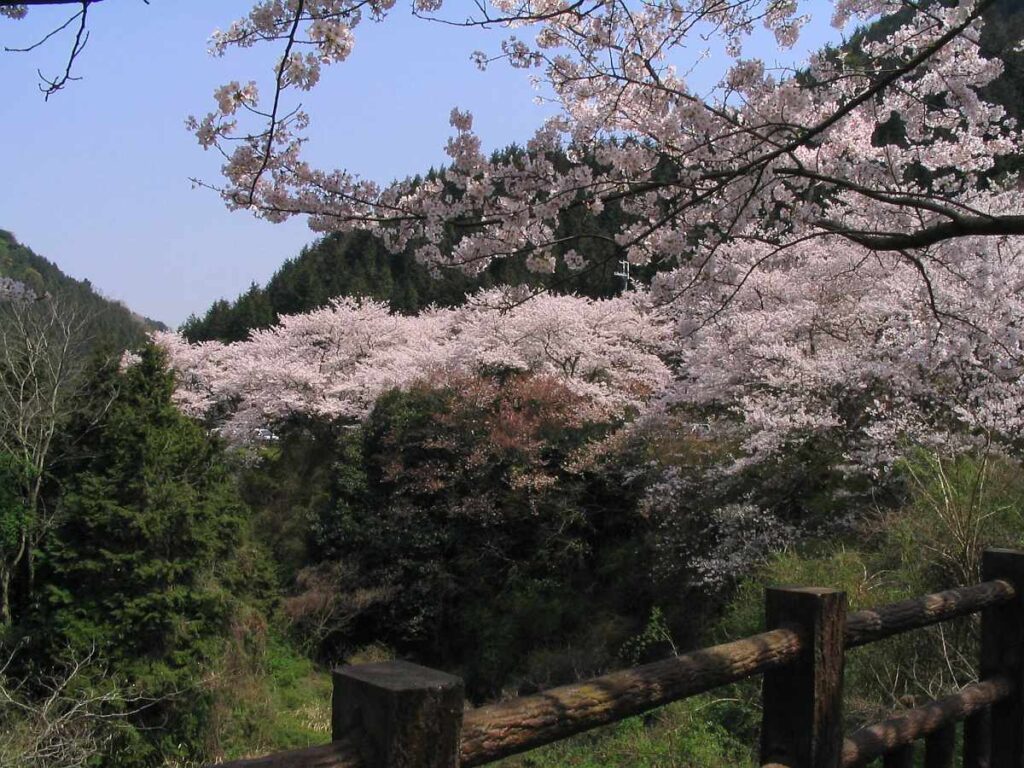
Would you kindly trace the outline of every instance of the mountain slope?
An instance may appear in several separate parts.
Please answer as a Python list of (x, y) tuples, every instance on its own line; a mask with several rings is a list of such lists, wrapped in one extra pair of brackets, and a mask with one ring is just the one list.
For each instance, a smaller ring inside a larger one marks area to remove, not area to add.
[[(620, 267), (615, 249), (604, 242), (588, 248), (591, 267), (581, 272), (571, 272), (561, 262), (553, 275), (537, 275), (526, 268), (524, 256), (495, 260), (480, 275), (471, 276), (452, 269), (434, 275), (409, 252), (390, 253), (375, 234), (363, 231), (329, 234), (286, 261), (263, 287), (254, 284), (234, 301), (219, 300), (201, 317), (191, 316), (180, 329), (190, 341), (219, 340), (228, 342), (245, 339), (251, 329), (273, 326), (279, 316), (312, 310), (339, 296), (364, 296), (387, 302), (395, 312), (414, 313), (430, 305), (451, 306), (462, 302), (470, 292), (497, 285), (543, 285), (555, 291), (572, 292), (597, 298), (616, 294), (622, 283), (614, 274)], [(564, 223), (565, 230), (599, 232), (609, 235), (619, 228), (621, 214), (613, 208), (597, 216), (580, 212), (578, 221)], [(653, 268), (638, 269), (636, 277), (648, 277)], [(515, 147), (505, 152), (518, 152)]]
[(86, 336), (93, 346), (119, 350), (135, 346), (142, 342), (149, 331), (167, 328), (164, 324), (138, 315), (119, 302), (104, 297), (97, 292), (88, 280), (78, 280), (63, 273), (56, 265), (17, 241), (12, 233), (0, 229), (0, 276), (9, 277), (22, 282), (38, 294), (48, 294), (60, 297), (72, 303), (87, 316)]

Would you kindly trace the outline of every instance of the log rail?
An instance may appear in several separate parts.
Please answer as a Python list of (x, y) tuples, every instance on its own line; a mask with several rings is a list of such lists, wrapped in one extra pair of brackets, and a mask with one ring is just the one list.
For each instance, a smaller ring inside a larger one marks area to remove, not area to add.
[[(913, 765), (914, 741), (925, 740), (926, 766), (953, 768), (956, 724), (963, 720), (964, 768), (1022, 768), (1024, 761), (1024, 553), (995, 549), (984, 552), (981, 583), (848, 614), (844, 592), (814, 588), (771, 588), (766, 595), (768, 630), (756, 635), (484, 707), (464, 710), (461, 679), (401, 661), (344, 667), (334, 672), (333, 742), (327, 745), (223, 764), (221, 768), (450, 768), (479, 766), (738, 681), (760, 675), (764, 676), (761, 763), (766, 768), (853, 768), (882, 757), (886, 768)], [(842, 687), (845, 652), (895, 635), (980, 612), (982, 628), (979, 680), (956, 693), (844, 735), (842, 720)]]

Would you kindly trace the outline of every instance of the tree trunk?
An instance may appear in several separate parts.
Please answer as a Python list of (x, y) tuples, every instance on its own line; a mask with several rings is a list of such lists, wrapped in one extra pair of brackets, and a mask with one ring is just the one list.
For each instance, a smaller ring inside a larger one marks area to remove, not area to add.
[(26, 559), (26, 586), (24, 594), (26, 602), (30, 603), (34, 592), (35, 580), (35, 566), (34, 553), (37, 546), (41, 544), (42, 534), (40, 523), (39, 518), (39, 500), (41, 493), (42, 471), (40, 467), (37, 471), (37, 476), (31, 489), (29, 501), (29, 515), (26, 527), (27, 533), (27, 546), (24, 555)]
[(0, 573), (0, 625), (5, 626), (10, 626), (12, 622), (10, 610), (9, 590), (10, 580), (10, 572), (6, 567)]

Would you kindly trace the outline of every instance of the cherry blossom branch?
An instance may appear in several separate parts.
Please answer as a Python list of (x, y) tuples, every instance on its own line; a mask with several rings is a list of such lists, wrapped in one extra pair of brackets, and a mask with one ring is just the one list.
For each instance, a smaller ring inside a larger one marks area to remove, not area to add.
[(268, 128), (266, 134), (266, 146), (260, 166), (253, 176), (248, 196), (249, 204), (254, 199), (256, 187), (271, 161), (275, 134), (278, 128), (278, 113), (281, 95), (285, 80), (285, 74), (289, 61), (290, 54), (295, 42), (296, 36), (303, 13), (305, 0), (297, 0), (293, 19), (283, 54), (277, 70), (274, 95), (272, 108), (268, 116)]
[[(4, 52), (21, 53), (27, 53), (43, 45), (54, 36), (64, 30), (80, 17), (83, 12), (79, 11), (69, 18), (60, 26), (52, 30), (37, 42), (21, 48), (4, 47)], [(81, 2), (81, 0), (74, 0), (74, 2)]]
[(89, 0), (82, 0), (82, 7), (79, 13), (80, 21), (66, 64), (63, 74), (54, 79), (47, 78), (39, 71), (39, 75), (45, 87), (41, 84), (40, 88), (44, 94), (44, 99), (48, 100), (50, 96), (60, 90), (70, 81), (80, 79), (72, 77), (71, 73), (75, 60), (82, 52), (88, 40), (89, 34), (86, 28), (89, 4)]
[(870, 250), (883, 251), (904, 251), (908, 249), (920, 249), (948, 240), (969, 237), (994, 237), (1024, 235), (1024, 215), (1005, 215), (999, 216), (985, 215), (981, 216), (957, 216), (951, 221), (932, 224), (912, 233), (865, 231), (850, 228), (838, 223), (825, 220), (818, 223), (825, 230), (842, 236)]

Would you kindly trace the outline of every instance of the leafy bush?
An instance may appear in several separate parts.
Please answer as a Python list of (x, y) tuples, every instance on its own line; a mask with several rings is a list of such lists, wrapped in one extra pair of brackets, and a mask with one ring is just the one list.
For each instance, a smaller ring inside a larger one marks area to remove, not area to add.
[(263, 624), (257, 616), (254, 623), (241, 623), (235, 626), (230, 643), (211, 676), (214, 700), (205, 748), (208, 759), (237, 759), (320, 744), (330, 739), (331, 680), (329, 674), (315, 665), (277, 629)]
[[(358, 446), (347, 443), (346, 462), (336, 462), (329, 504), (320, 505), (312, 529), (321, 563), (299, 574), (299, 592), (285, 604), (303, 635), (317, 637), (324, 658), (340, 659), (355, 647), (378, 641), (431, 665), (460, 669), (474, 698), (497, 695), (510, 684), (529, 688), (601, 670), (614, 661), (617, 648), (635, 629), (613, 619), (620, 612), (634, 620), (637, 592), (625, 573), (636, 570), (637, 557), (616, 552), (636, 552), (642, 520), (629, 512), (636, 507), (628, 492), (588, 475), (575, 461), (580, 451), (604, 436), (610, 425), (586, 422), (579, 415), (580, 398), (550, 378), (496, 372), (493, 376), (434, 381), (383, 396), (359, 434)], [(598, 641), (591, 634), (592, 625), (613, 634)]]
[(878, 524), (884, 535), (886, 560), (902, 564), (904, 578), (926, 590), (973, 583), (979, 578), (981, 552), (987, 546), (1015, 547), (1024, 544), (1024, 476), (1019, 462), (985, 447), (977, 451), (946, 456), (921, 449), (910, 451), (897, 467), (912, 492), (908, 508), (885, 514)]

